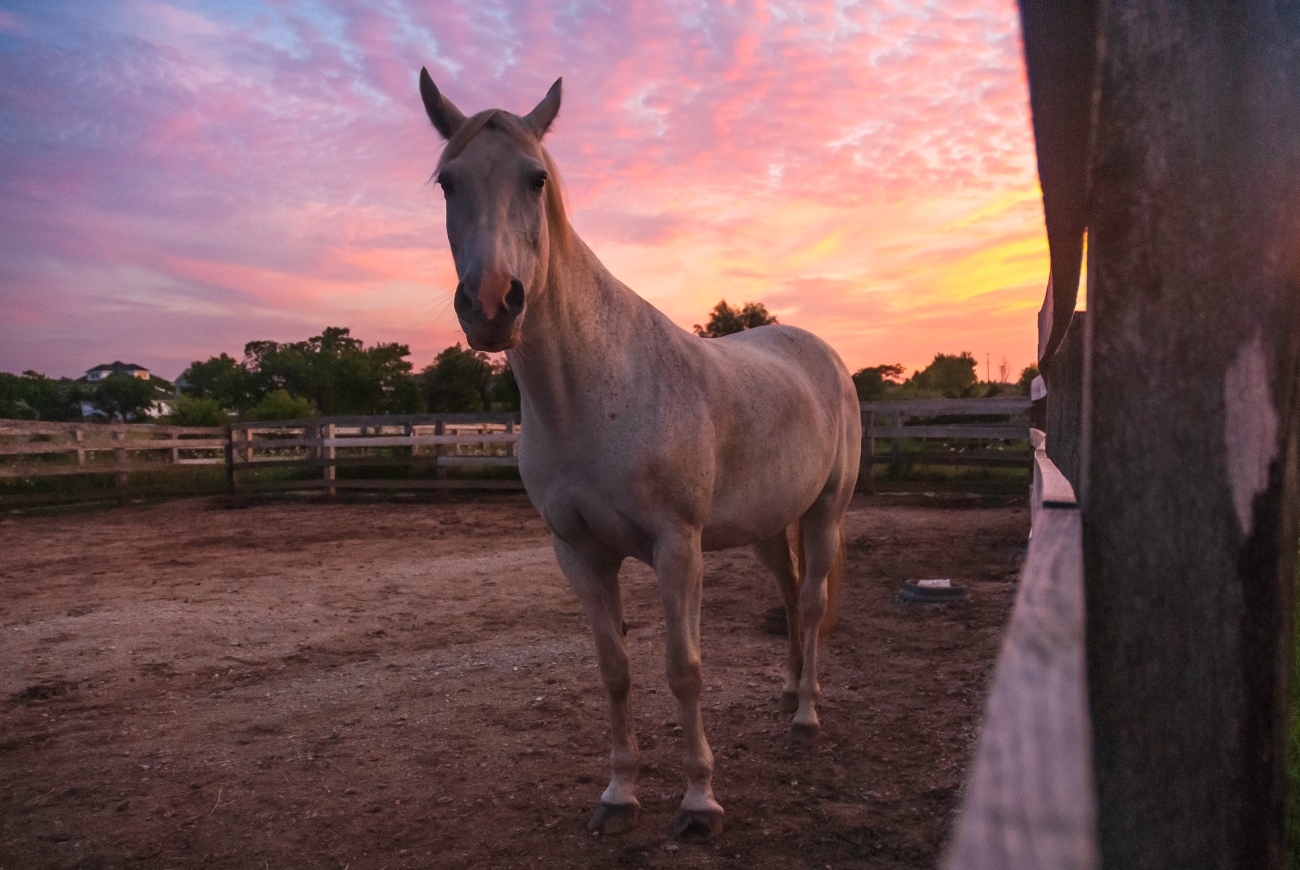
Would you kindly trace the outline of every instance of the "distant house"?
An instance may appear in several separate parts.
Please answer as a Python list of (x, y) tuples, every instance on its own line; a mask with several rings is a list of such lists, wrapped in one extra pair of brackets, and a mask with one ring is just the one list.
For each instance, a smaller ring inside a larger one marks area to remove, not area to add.
[(151, 377), (149, 370), (145, 367), (133, 364), (126, 364), (118, 361), (108, 364), (101, 364), (85, 372), (85, 381), (98, 381), (114, 375), (124, 375), (150, 381)]
[[(77, 380), (84, 383), (101, 381), (112, 376), (126, 376), (136, 378), (150, 382), (155, 388), (156, 399), (145, 411), (146, 416), (157, 418), (170, 414), (174, 408), (177, 391), (174, 385), (162, 378), (152, 375), (148, 369), (142, 366), (114, 361), (113, 363), (101, 364), (87, 370), (84, 377)], [(90, 419), (105, 416), (92, 402), (82, 400), (81, 404), (83, 417)]]

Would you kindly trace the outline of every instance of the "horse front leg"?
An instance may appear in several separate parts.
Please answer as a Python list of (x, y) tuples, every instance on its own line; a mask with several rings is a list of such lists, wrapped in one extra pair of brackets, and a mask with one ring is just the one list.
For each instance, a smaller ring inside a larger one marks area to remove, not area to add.
[(618, 573), (621, 560), (605, 554), (580, 551), (556, 537), (554, 547), (559, 564), (580, 602), (591, 628), (602, 680), (607, 693), (612, 736), (611, 779), (588, 823), (588, 830), (607, 835), (620, 834), (633, 828), (639, 821), (640, 805), (635, 795), (636, 782), (640, 761), (629, 697), (631, 685), (630, 664), (624, 632)]
[(679, 718), (685, 742), (685, 766), (687, 777), (687, 791), (673, 829), (675, 838), (690, 842), (705, 842), (722, 831), (723, 809), (714, 798), (711, 785), (713, 757), (705, 737), (700, 709), (702, 686), (702, 666), (699, 636), (700, 613), (702, 598), (703, 566), (699, 530), (691, 534), (684, 534), (657, 542), (654, 554), (654, 569), (658, 579), (665, 608), (668, 681), (679, 706)]

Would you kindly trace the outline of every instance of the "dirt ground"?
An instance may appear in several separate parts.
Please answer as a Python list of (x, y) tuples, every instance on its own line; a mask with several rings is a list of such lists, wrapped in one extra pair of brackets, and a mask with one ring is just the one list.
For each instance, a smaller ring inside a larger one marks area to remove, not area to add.
[[(624, 567), (624, 592), (634, 658), (634, 701), (644, 758), (641, 827), (621, 837), (595, 838), (584, 827), (607, 779), (608, 736), (604, 701), (584, 620), (553, 559), (547, 534), (525, 497), (506, 494), (440, 503), (261, 503), (236, 509), (217, 500), (195, 499), (84, 514), (0, 519), (0, 867), (305, 868), (537, 867), (930, 868), (949, 830), (984, 691), (1014, 594), (1016, 561), (1029, 527), (1024, 505), (981, 506), (914, 497), (858, 497), (848, 519), (849, 560), (840, 621), (823, 668), (822, 734), (810, 750), (788, 742), (788, 717), (777, 712), (785, 641), (762, 631), (763, 613), (777, 601), (773, 582), (747, 550), (708, 555), (703, 626), (706, 730), (716, 756), (715, 790), (727, 813), (723, 836), (709, 846), (677, 845), (667, 835), (684, 788), (675, 706), (664, 676), (662, 620), (652, 573), (637, 562)], [(949, 577), (971, 588), (970, 602), (932, 609), (899, 603), (895, 592), (906, 578)]]

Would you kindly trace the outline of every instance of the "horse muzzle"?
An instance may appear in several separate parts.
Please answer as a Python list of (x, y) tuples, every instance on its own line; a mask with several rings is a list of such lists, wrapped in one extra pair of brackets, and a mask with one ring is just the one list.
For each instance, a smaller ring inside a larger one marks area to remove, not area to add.
[(512, 278), (490, 289), (487, 282), (479, 281), (475, 289), (470, 290), (471, 282), (462, 281), (458, 284), (453, 303), (460, 324), (472, 349), (490, 352), (503, 351), (514, 347), (520, 340), (520, 325), (526, 302), (524, 287), (518, 279)]

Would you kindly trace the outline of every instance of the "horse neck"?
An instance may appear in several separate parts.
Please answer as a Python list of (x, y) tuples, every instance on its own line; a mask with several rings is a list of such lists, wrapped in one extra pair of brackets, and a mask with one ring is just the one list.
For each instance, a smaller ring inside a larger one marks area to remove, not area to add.
[(530, 302), (520, 344), (506, 354), (521, 390), (525, 416), (533, 416), (541, 425), (562, 427), (575, 424), (600, 407), (602, 400), (616, 394), (635, 373), (624, 364), (632, 345), (653, 339), (675, 329), (665, 317), (612, 276), (583, 242), (574, 233), (567, 251), (552, 251), (544, 291)]

